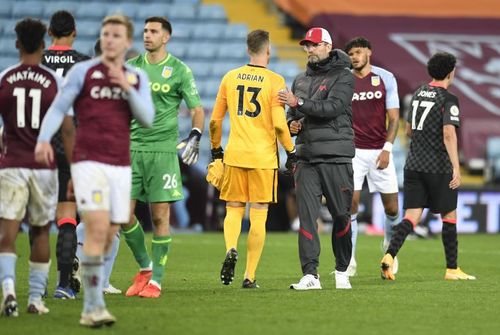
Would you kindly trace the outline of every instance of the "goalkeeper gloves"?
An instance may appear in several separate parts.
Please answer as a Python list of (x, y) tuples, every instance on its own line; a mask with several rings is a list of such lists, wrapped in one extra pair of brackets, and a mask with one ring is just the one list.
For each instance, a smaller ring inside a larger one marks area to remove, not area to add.
[(194, 127), (187, 138), (182, 140), (177, 146), (177, 150), (185, 148), (181, 156), (182, 162), (188, 165), (191, 165), (197, 162), (199, 154), (199, 144), (201, 136), (202, 135), (200, 130)]
[(223, 164), (221, 159), (216, 159), (208, 165), (208, 169), (207, 173), (206, 180), (217, 189), (220, 190), (222, 184), (224, 168), (224, 164)]
[(289, 152), (287, 150), (287, 159), (285, 164), (286, 170), (286, 174), (293, 175), (297, 162), (296, 149), (294, 148), (293, 150)]
[(211, 149), (212, 162), (218, 159), (224, 160), (223, 159), (223, 157), (224, 155), (222, 147), (217, 147), (219, 148), (215, 148)]

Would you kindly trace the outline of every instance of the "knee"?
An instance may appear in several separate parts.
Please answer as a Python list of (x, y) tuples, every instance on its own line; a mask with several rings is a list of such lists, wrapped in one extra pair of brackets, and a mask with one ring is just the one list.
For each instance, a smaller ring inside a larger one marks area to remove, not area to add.
[(350, 233), (351, 232), (350, 219), (350, 215), (346, 214), (345, 215), (341, 215), (337, 216), (334, 217), (334, 231), (337, 237), (341, 237)]
[(390, 204), (392, 205), (388, 205), (384, 210), (386, 215), (392, 217), (393, 217), (397, 216), (399, 211), (398, 208), (397, 204)]
[(398, 216), (398, 210), (389, 210), (385, 211), (386, 216), (393, 217), (393, 218), (397, 216)]
[(156, 228), (163, 227), (168, 225), (168, 218), (160, 216), (155, 216), (152, 218), (153, 224)]

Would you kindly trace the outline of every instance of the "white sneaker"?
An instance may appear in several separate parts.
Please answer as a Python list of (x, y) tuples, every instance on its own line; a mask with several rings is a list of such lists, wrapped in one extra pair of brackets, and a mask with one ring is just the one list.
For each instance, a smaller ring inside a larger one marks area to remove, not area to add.
[(91, 312), (87, 313), (82, 313), (81, 318), (79, 323), (83, 326), (95, 328), (103, 326), (103, 325), (110, 326), (116, 322), (116, 318), (112, 315), (109, 312), (106, 308), (101, 307), (95, 309)]
[[(392, 267), (392, 272), (393, 274), (397, 274), (399, 266), (399, 261), (398, 263), (397, 255), (394, 259)], [(389, 246), (389, 241), (387, 241), (384, 239), (382, 246), (382, 252), (385, 254)]]
[[(354, 257), (352, 257), (350, 261), (349, 265), (346, 272), (347, 272), (347, 276), (351, 277), (356, 276), (357, 270), (357, 263)], [(335, 272), (336, 274), (336, 271)]]
[(306, 274), (300, 279), (299, 283), (292, 284), (290, 285), (290, 289), (299, 290), (309, 290), (322, 289), (319, 278), (319, 275), (315, 276), (311, 274)]
[(44, 301), (40, 299), (40, 300), (29, 301), (28, 304), (27, 312), (31, 314), (36, 314), (40, 315), (49, 313), (49, 310), (45, 305)]
[(110, 284), (109, 285), (109, 286), (105, 288), (103, 288), (103, 293), (106, 294), (122, 294), (122, 291), (120, 289), (116, 288)]
[(335, 273), (336, 290), (337, 289), (351, 289), (352, 287), (349, 280), (349, 276), (348, 271), (342, 272), (336, 270)]

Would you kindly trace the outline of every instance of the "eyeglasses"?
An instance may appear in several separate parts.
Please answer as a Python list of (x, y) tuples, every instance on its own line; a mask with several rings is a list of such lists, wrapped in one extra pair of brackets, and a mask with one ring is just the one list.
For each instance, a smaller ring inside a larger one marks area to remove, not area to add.
[(303, 49), (306, 51), (308, 51), (310, 49), (315, 49), (322, 45), (327, 44), (323, 42), (319, 42), (321, 43), (308, 43), (303, 45)]

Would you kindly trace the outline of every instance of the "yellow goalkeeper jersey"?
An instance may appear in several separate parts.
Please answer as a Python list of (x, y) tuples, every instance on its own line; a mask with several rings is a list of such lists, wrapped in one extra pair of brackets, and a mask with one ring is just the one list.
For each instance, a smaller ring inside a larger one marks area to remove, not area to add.
[(224, 76), (220, 85), (210, 123), (210, 133), (212, 149), (221, 147), (222, 123), (227, 110), (229, 112), (230, 130), (227, 146), (224, 150), (224, 163), (231, 166), (248, 168), (275, 169), (279, 167), (279, 157), (277, 143), (277, 138), (286, 151), (292, 151), (294, 148), (286, 121), (284, 107), (278, 100), (278, 91), (286, 87), (283, 77), (264, 67), (249, 64), (230, 71)]

